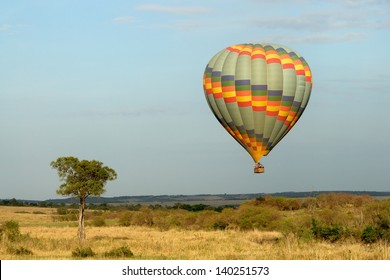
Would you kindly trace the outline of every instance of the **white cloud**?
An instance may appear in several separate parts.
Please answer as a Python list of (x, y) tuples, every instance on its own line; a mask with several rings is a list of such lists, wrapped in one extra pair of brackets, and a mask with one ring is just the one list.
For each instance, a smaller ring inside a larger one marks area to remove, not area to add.
[(145, 5), (141, 5), (137, 6), (137, 10), (148, 12), (164, 13), (169, 14), (185, 15), (192, 14), (201, 14), (210, 12), (213, 10), (209, 7), (201, 6), (164, 6), (156, 4), (143, 4)]
[(0, 32), (2, 32), (10, 30), (12, 27), (10, 24), (0, 24)]
[(388, 0), (333, 0), (334, 2), (341, 3), (348, 7), (354, 7), (369, 6), (380, 5), (384, 5), (389, 4)]
[(339, 35), (317, 34), (308, 35), (304, 36), (294, 36), (274, 35), (267, 37), (267, 41), (272, 42), (282, 42), (287, 44), (306, 43), (330, 43), (337, 42), (356, 41), (363, 40), (366, 35), (362, 33), (346, 33), (348, 34)]
[(390, 20), (376, 20), (375, 22), (371, 22), (368, 27), (374, 29), (390, 29)]
[(126, 24), (131, 23), (135, 21), (135, 17), (129, 16), (121, 16), (114, 18), (112, 21), (117, 24)]
[(359, 13), (347, 13), (336, 10), (328, 10), (326, 11), (321, 11), (309, 13), (305, 13), (297, 16), (283, 17), (277, 17), (256, 19), (253, 23), (259, 27), (278, 29), (287, 29), (317, 31), (352, 28), (370, 28), (373, 22), (368, 19)]

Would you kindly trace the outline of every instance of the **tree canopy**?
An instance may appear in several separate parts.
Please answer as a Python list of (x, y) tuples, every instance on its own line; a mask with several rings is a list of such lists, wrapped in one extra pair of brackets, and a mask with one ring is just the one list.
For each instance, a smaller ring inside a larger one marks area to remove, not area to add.
[(103, 166), (103, 163), (95, 160), (80, 160), (74, 157), (61, 157), (56, 160), (51, 162), (51, 168), (57, 169), (58, 175), (64, 183), (60, 185), (57, 191), (58, 194), (68, 196), (79, 197), (98, 196), (105, 192), (105, 188), (104, 187), (107, 181), (116, 179), (117, 175), (115, 171), (107, 166)]

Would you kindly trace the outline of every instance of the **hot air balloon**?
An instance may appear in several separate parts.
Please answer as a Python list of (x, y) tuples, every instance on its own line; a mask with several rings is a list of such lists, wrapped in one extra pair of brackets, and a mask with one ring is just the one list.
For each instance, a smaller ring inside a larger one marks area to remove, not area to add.
[(281, 45), (266, 43), (257, 43), (255, 44), (241, 44), (230, 46), (222, 50), (212, 57), (205, 69), (203, 80), (204, 93), (209, 107), (219, 122), (227, 131), (249, 154), (255, 162), (254, 173), (264, 173), (264, 166), (259, 162), (262, 157), (267, 155), (294, 126), (304, 111), (309, 99), (312, 87), (312, 77), (310, 69), (306, 61), (295, 51)]

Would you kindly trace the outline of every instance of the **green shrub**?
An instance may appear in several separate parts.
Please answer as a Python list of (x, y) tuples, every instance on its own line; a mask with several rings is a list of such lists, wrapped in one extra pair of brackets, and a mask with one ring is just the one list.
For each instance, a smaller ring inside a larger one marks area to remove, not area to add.
[(270, 229), (280, 232), (285, 236), (291, 235), (291, 234), (300, 238), (307, 240), (312, 239), (313, 235), (311, 231), (311, 217), (308, 215), (303, 213), (297, 216), (291, 216), (283, 217), (274, 221), (270, 225)]
[(128, 226), (132, 225), (132, 212), (128, 211), (121, 213), (119, 220), (119, 225), (122, 226)]
[(319, 225), (317, 220), (316, 219), (312, 219), (312, 232), (315, 238), (324, 240), (332, 242), (334, 242), (340, 239), (344, 234), (343, 228), (339, 225)]
[(146, 207), (140, 207), (142, 208), (138, 211), (136, 211), (133, 213), (131, 221), (133, 225), (144, 226), (151, 226), (154, 224), (153, 221), (153, 215), (152, 210)]
[(334, 242), (340, 239), (343, 235), (343, 229), (338, 225), (334, 225), (332, 226), (324, 226), (321, 228), (320, 235), (321, 238), (329, 241)]
[(215, 230), (225, 230), (228, 226), (229, 224), (223, 221), (216, 221), (215, 223), (214, 221), (213, 228)]
[(390, 219), (389, 215), (383, 211), (382, 212), (373, 216), (373, 225), (369, 225), (363, 230), (361, 238), (363, 242), (368, 243), (373, 243), (379, 240), (380, 239), (388, 241), (390, 241)]
[(362, 234), (361, 239), (364, 243), (369, 244), (376, 242), (379, 238), (379, 233), (376, 228), (371, 225), (369, 225), (363, 230)]
[(104, 218), (100, 217), (95, 217), (92, 222), (93, 226), (97, 227), (101, 227), (106, 226), (106, 223)]
[(15, 221), (11, 220), (7, 220), (9, 221), (5, 221), (3, 225), (0, 228), (0, 232), (1, 238), (5, 238), (4, 237), (11, 241), (18, 241), (16, 240), (20, 239), (21, 235), (19, 228), (19, 223)]
[(273, 222), (279, 219), (281, 215), (280, 215), (279, 211), (273, 208), (269, 207), (257, 206), (251, 205), (251, 203), (247, 203), (240, 206), (238, 210), (236, 223), (241, 230), (260, 229), (268, 229), (269, 225)]
[(69, 213), (68, 209), (64, 207), (59, 207), (61, 208), (57, 208), (57, 214), (60, 215), (65, 215)]
[(126, 246), (120, 246), (122, 247), (115, 248), (110, 251), (104, 253), (104, 256), (110, 258), (110, 257), (125, 258), (133, 257), (134, 255), (130, 249)]
[(16, 248), (14, 247), (9, 247), (7, 251), (8, 251), (9, 254), (16, 255), (33, 255), (33, 252), (30, 250), (26, 248), (21, 246), (21, 247)]
[(390, 241), (390, 215), (386, 215), (382, 213), (380, 214), (378, 214), (375, 220), (376, 226), (376, 228), (379, 234), (380, 238), (385, 240)]
[(81, 258), (85, 258), (94, 256), (95, 254), (91, 248), (89, 247), (79, 247), (72, 251), (72, 256), (74, 257)]
[(71, 209), (64, 207), (60, 207), (56, 209), (58, 216), (56, 215), (53, 216), (53, 220), (56, 221), (77, 221), (79, 217), (79, 211), (75, 209)]

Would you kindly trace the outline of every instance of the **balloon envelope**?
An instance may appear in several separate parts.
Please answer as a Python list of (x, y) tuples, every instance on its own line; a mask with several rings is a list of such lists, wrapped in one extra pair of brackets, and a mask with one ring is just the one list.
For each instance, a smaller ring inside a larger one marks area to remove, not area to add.
[(228, 47), (217, 53), (209, 62), (204, 73), (203, 83), (205, 96), (210, 108), (219, 122), (239, 144), (245, 148), (256, 163), (263, 155), (267, 155), (295, 124), (302, 114), (308, 102), (312, 87), (312, 77), (310, 69), (306, 61), (296, 52), (286, 47), (277, 44), (260, 43), (256, 44), (240, 44)]

